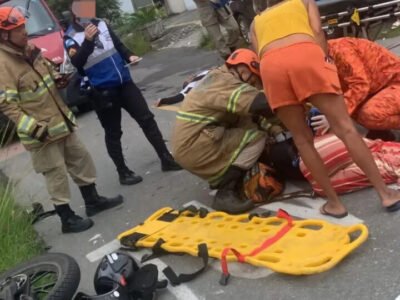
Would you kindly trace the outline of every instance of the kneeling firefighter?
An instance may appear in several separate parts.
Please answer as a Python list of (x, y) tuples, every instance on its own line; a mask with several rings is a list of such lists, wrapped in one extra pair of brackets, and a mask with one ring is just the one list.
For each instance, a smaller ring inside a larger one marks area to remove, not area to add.
[(173, 138), (173, 154), (178, 163), (188, 171), (208, 181), (211, 187), (218, 190), (213, 203), (213, 208), (234, 214), (244, 212), (254, 207), (253, 201), (243, 196), (243, 179), (246, 173), (258, 163), (266, 147), (267, 141), (273, 143), (277, 141), (286, 139), (283, 129), (268, 105), (264, 93), (260, 91), (262, 87), (259, 70), (259, 61), (257, 56), (253, 51), (246, 49), (238, 49), (229, 57), (224, 65), (209, 72), (202, 80), (187, 96), (178, 113)]
[(61, 219), (63, 232), (80, 232), (88, 229), (93, 225), (93, 221), (76, 215), (69, 206), (70, 194), (68, 183), (68, 172), (79, 188), (85, 201), (86, 212), (89, 217), (107, 209), (117, 206), (123, 202), (122, 195), (109, 199), (98, 195), (95, 185), (96, 171), (91, 156), (75, 134), (76, 122), (74, 115), (65, 105), (58, 92), (59, 83), (65, 81), (61, 78), (56, 78), (50, 65), (41, 55), (41, 50), (29, 44), (25, 27), (26, 20), (24, 11), (15, 7), (0, 7), (0, 14), (0, 87), (0, 111), (15, 123), (18, 136), (21, 142), (30, 153), (35, 171), (43, 174), (46, 180), (47, 189), (55, 206), (55, 210)]

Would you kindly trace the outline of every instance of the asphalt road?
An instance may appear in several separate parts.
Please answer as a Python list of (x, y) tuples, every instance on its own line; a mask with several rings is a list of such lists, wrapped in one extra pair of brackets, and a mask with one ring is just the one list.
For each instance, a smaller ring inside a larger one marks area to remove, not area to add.
[[(369, 189), (342, 197), (353, 215), (339, 222), (346, 225), (363, 222), (369, 227), (370, 239), (332, 270), (312, 276), (291, 276), (274, 273), (264, 268), (257, 268), (246, 265), (235, 265), (231, 267), (233, 278), (226, 288), (219, 285), (219, 261), (211, 263), (211, 268), (194, 281), (177, 287), (171, 287), (159, 294), (159, 299), (230, 299), (305, 299), (309, 300), (370, 299), (394, 300), (400, 293), (400, 242), (398, 228), (400, 224), (400, 213), (388, 214), (383, 211), (373, 190)], [(119, 185), (116, 171), (106, 152), (103, 131), (94, 113), (90, 112), (78, 117), (80, 126), (78, 133), (93, 156), (98, 172), (98, 190), (105, 195), (122, 194), (125, 198), (125, 205), (94, 217), (95, 226), (85, 233), (65, 235), (61, 234), (58, 217), (49, 218), (37, 224), (37, 229), (53, 252), (62, 252), (72, 255), (79, 263), (82, 272), (81, 291), (93, 292), (92, 278), (100, 256), (118, 247), (115, 241), (117, 235), (143, 221), (155, 211), (164, 206), (179, 208), (189, 202), (210, 206), (212, 197), (206, 183), (185, 171), (162, 173), (158, 158), (138, 126), (127, 114), (123, 113), (123, 147), (128, 165), (145, 179), (142, 183), (131, 187), (123, 187)], [(148, 55), (132, 70), (134, 79), (142, 90), (149, 104), (161, 96), (169, 95), (178, 91), (184, 79), (192, 73), (222, 63), (215, 53), (190, 48), (165, 50)], [(34, 200), (48, 204), (42, 177), (33, 173), (27, 153), (22, 153), (2, 164), (2, 169), (10, 176), (17, 178), (19, 191), (18, 198), (22, 204)], [(282, 207), (295, 216), (306, 218), (323, 218), (317, 211), (322, 200), (297, 199), (265, 207), (272, 210)], [(192, 271), (200, 265), (197, 259), (186, 256), (166, 256), (155, 261), (160, 268), (169, 263), (180, 272)], [(153, 110), (165, 138), (169, 139), (174, 121), (174, 113), (157, 110)], [(84, 214), (83, 202), (76, 186), (71, 184), (73, 195), (72, 207), (80, 214)], [(297, 184), (289, 184), (293, 188)]]

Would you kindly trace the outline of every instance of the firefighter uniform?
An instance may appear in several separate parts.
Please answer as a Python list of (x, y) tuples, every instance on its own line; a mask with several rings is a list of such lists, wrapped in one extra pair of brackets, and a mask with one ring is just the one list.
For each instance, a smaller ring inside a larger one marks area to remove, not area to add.
[(368, 129), (381, 130), (400, 129), (400, 60), (397, 56), (378, 44), (364, 39), (348, 38), (342, 38), (329, 41), (329, 53), (333, 58), (337, 67), (339, 76), (344, 94), (344, 99), (346, 103), (349, 113), (355, 121)]
[[(240, 36), (239, 26), (233, 16), (232, 12), (227, 5), (220, 5), (211, 3), (209, 0), (194, 0), (197, 6), (201, 22), (203, 26), (207, 31), (214, 43), (216, 48), (224, 59), (225, 58), (230, 55), (232, 49), (240, 47), (243, 42)], [(227, 33), (227, 37), (226, 42), (221, 31), (220, 25), (226, 29)], [(212, 1), (217, 3), (220, 1)]]
[(187, 96), (178, 113), (173, 136), (173, 153), (175, 158), (180, 165), (192, 173), (208, 181), (211, 186), (217, 186), (228, 168), (233, 165), (245, 170), (251, 168), (257, 161), (265, 147), (266, 140), (269, 136), (273, 136), (272, 131), (273, 126), (267, 125), (267, 131), (263, 131), (259, 125), (253, 121), (253, 115), (249, 112), (252, 104), (261, 91), (241, 81), (231, 74), (225, 65), (211, 71)]
[(27, 57), (22, 53), (4, 44), (0, 44), (0, 106), (0, 110), (11, 120), (15, 123), (19, 139), (24, 146), (30, 152), (35, 172), (45, 175), (48, 191), (55, 205), (67, 204), (70, 199), (67, 172), (79, 186), (86, 186), (94, 183), (96, 178), (96, 171), (91, 157), (74, 132), (76, 125), (75, 117), (64, 103), (59, 94), (52, 76), (52, 70), (50, 64), (40, 55), (40, 50), (36, 48), (32, 51), (30, 62), (27, 62)]

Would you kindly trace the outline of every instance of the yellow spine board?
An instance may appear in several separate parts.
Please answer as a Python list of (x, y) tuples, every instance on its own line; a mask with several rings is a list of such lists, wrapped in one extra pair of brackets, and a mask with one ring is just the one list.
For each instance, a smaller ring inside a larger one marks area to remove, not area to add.
[[(179, 212), (170, 208), (162, 208), (151, 216), (143, 223), (119, 235), (118, 238), (122, 244), (127, 244), (127, 241), (132, 234), (138, 234), (143, 237), (137, 241), (135, 246), (139, 247), (152, 248), (161, 237), (165, 242), (161, 247), (170, 253), (184, 252), (194, 256), (198, 255), (198, 244), (207, 243), (209, 256), (220, 259), (223, 249), (227, 247), (234, 248), (243, 254), (247, 254), (262, 244), (265, 240), (274, 236), (286, 224), (286, 220), (275, 217), (264, 218), (260, 217), (253, 217), (250, 221), (248, 214), (232, 216), (222, 212), (210, 212), (203, 218), (186, 211), (178, 216)], [(331, 269), (352, 251), (362, 244), (368, 238), (368, 228), (362, 224), (347, 226), (336, 225), (322, 220), (300, 220), (293, 222), (293, 226), (282, 238), (265, 250), (255, 256), (245, 258), (245, 262), (257, 266), (267, 267), (277, 272), (295, 275), (313, 274), (322, 272)], [(236, 257), (232, 254), (227, 256), (228, 261), (237, 261)], [(171, 221), (163, 221), (165, 215), (176, 217)], [(350, 235), (357, 235), (353, 240)]]

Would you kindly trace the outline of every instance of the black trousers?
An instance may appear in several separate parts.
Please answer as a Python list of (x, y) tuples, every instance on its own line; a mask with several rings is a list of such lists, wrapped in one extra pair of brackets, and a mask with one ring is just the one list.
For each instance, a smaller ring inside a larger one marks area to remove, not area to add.
[(122, 151), (121, 138), (123, 133), (121, 125), (121, 108), (125, 109), (130, 115), (139, 125), (143, 131), (147, 139), (151, 144), (160, 158), (168, 151), (160, 131), (152, 113), (149, 108), (139, 88), (132, 82), (128, 82), (116, 88), (100, 90), (96, 89), (93, 93), (94, 106), (98, 117), (105, 132), (105, 141), (108, 152), (118, 171), (123, 170), (127, 168)]

